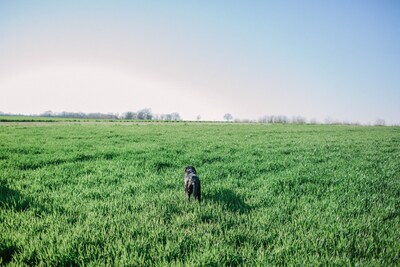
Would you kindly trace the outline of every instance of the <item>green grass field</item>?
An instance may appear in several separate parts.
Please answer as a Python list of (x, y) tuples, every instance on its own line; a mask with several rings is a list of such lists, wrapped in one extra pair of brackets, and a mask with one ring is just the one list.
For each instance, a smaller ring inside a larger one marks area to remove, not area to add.
[[(95, 266), (230, 266), (317, 265), (400, 266), (400, 127), (367, 127), (307, 125), (207, 124), (175, 123), (158, 124), (109, 122), (104, 123), (33, 122), (0, 124), (0, 265)], [(202, 182), (202, 204), (186, 201), (183, 190), (183, 169), (185, 165), (195, 165)]]

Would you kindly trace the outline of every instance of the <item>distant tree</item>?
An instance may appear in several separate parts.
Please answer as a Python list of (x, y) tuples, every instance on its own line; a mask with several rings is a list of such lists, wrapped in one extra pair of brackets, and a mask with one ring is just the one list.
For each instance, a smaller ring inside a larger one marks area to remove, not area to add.
[(151, 112), (151, 109), (147, 108), (139, 110), (137, 114), (137, 118), (140, 120), (152, 120), (153, 116)]
[(181, 120), (181, 118), (179, 114), (180, 113), (174, 112), (170, 114), (161, 114), (159, 117), (160, 120), (169, 121), (177, 121)]
[(49, 111), (46, 111), (41, 114), (40, 115), (40, 116), (45, 117), (49, 117), (53, 116), (53, 112), (51, 110), (47, 110)]
[(159, 114), (154, 114), (153, 116), (153, 120), (158, 120), (156, 121), (161, 120), (161, 115)]
[(259, 118), (258, 121), (260, 123), (267, 123), (268, 116), (264, 115), (264, 116)]
[(385, 126), (386, 124), (385, 120), (380, 118), (376, 120), (374, 125), (377, 126)]
[(264, 115), (263, 117), (259, 118), (258, 122), (261, 123), (274, 123), (274, 120), (275, 116), (273, 115)]
[(179, 114), (180, 113), (174, 112), (171, 114), (171, 120), (177, 121), (181, 120), (181, 118)]
[(164, 114), (164, 120), (169, 121), (173, 120), (172, 119), (172, 115), (170, 114)]
[(199, 115), (197, 115), (196, 120), (199, 121), (201, 120), (201, 116)]
[(132, 120), (137, 119), (137, 114), (134, 112), (132, 112), (128, 111), (130, 112), (125, 112), (122, 116), (122, 118), (128, 120)]
[(224, 116), (224, 120), (228, 121), (228, 122), (233, 120), (233, 116), (229, 113), (226, 113)]
[(305, 124), (306, 122), (306, 118), (299, 116), (294, 116), (292, 119), (292, 123), (297, 124)]
[(277, 115), (279, 116), (275, 116), (275, 121), (273, 122), (280, 123), (288, 123), (288, 118), (286, 116), (282, 115)]

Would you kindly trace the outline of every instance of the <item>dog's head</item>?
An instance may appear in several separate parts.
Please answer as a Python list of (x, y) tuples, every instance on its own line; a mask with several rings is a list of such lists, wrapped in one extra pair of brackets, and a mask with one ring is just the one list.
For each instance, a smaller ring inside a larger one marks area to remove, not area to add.
[(186, 166), (184, 169), (185, 173), (192, 173), (197, 174), (196, 171), (196, 169), (192, 166)]

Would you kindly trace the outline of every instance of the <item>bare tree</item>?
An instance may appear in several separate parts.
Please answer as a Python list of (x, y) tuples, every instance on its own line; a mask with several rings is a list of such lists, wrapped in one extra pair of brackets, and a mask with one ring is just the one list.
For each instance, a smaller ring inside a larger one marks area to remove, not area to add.
[(123, 113), (121, 117), (122, 117), (122, 119), (130, 120), (134, 120), (137, 119), (137, 114), (134, 112), (128, 111), (130, 112), (127, 112)]
[(180, 113), (174, 112), (171, 114), (171, 120), (173, 120), (177, 121), (181, 120), (181, 118), (179, 114)]
[(386, 124), (385, 120), (381, 118), (380, 118), (376, 120), (374, 125), (377, 126), (385, 126)]
[(226, 113), (224, 116), (224, 120), (228, 121), (228, 122), (233, 120), (233, 116), (229, 113)]
[(258, 119), (259, 124), (260, 123), (267, 123), (268, 121), (268, 116), (266, 115), (263, 116)]
[(156, 121), (161, 120), (161, 118), (160, 114), (154, 114), (153, 116), (153, 120), (158, 120)]
[(49, 111), (46, 111), (41, 114), (40, 115), (40, 116), (45, 117), (49, 117), (53, 116), (53, 112), (51, 110), (47, 110)]
[(137, 114), (137, 119), (142, 120), (150, 120), (154, 117), (153, 116), (151, 112), (151, 109), (147, 108), (145, 108), (140, 110), (139, 110)]
[(306, 122), (306, 118), (301, 116), (294, 116), (292, 119), (292, 123), (297, 124), (305, 124)]

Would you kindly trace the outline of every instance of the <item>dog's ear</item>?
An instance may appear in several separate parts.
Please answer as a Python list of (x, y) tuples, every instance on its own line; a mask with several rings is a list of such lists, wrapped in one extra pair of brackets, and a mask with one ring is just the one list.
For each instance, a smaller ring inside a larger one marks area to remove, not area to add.
[(188, 168), (188, 167), (187, 165), (184, 169), (184, 172), (186, 172)]
[(196, 169), (194, 168), (196, 167), (191, 166), (193, 167), (191, 167), (194, 173), (197, 173)]

